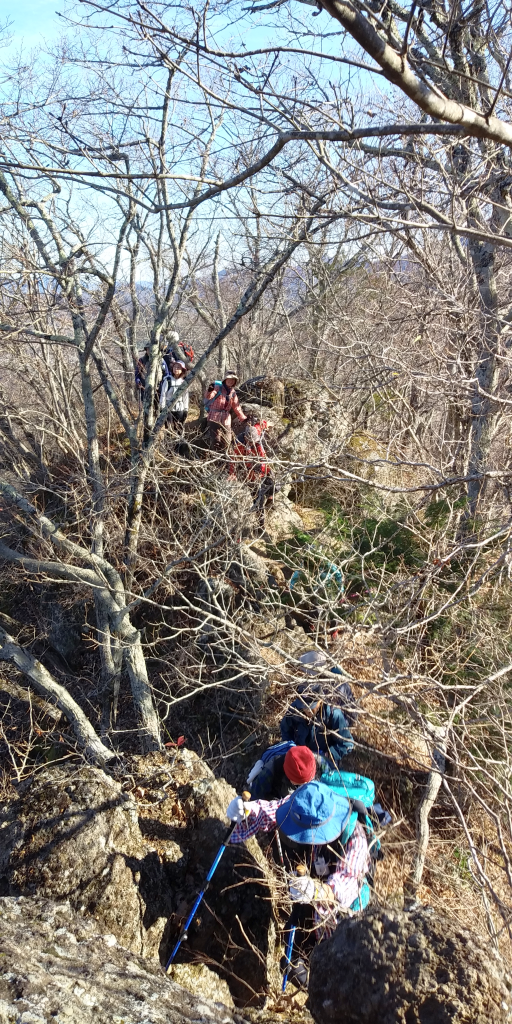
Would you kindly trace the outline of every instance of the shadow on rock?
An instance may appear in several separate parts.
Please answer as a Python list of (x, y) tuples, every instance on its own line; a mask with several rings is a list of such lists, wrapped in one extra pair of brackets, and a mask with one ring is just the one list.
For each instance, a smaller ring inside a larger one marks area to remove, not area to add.
[[(189, 938), (180, 951), (178, 961), (201, 961), (214, 968), (228, 983), (235, 1003), (240, 1006), (263, 1004), (266, 994), (279, 983), (275, 956), (276, 938), (276, 920), (272, 897), (271, 871), (263, 853), (254, 839), (245, 844), (227, 847), (189, 931)], [(225, 809), (234, 795), (234, 790), (225, 781), (207, 778), (189, 787), (187, 798), (187, 810), (195, 824), (182, 841), (188, 849), (187, 868), (181, 891), (175, 889), (176, 903), (175, 916), (164, 936), (161, 953), (168, 957), (195, 896), (201, 889), (209, 869), (226, 833)]]
[(85, 767), (78, 770), (61, 765), (47, 770), (38, 780), (20, 787), (18, 800), (5, 810), (0, 835), (0, 870), (4, 886), (11, 894), (36, 895), (58, 900), (68, 899), (74, 908), (94, 917), (128, 949), (147, 956), (156, 955), (166, 920), (171, 910), (167, 872), (156, 852), (144, 842), (139, 828), (136, 802), (100, 769)]

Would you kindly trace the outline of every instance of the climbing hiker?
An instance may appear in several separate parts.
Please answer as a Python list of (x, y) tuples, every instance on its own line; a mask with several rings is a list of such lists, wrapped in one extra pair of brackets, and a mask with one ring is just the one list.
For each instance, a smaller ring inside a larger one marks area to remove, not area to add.
[(267, 455), (263, 444), (264, 432), (274, 424), (261, 418), (257, 412), (248, 407), (241, 406), (246, 419), (243, 431), (236, 436), (233, 448), (233, 457), (230, 464), (229, 475), (231, 480), (240, 479), (248, 485), (253, 492), (254, 498), (254, 503), (251, 510), (257, 512), (262, 527), (264, 527), (264, 510), (266, 505), (272, 502), (277, 488), (273, 474), (267, 460)]
[(289, 743), (282, 743), (268, 749), (256, 763), (246, 780), (253, 799), (273, 800), (285, 797), (298, 787), (318, 777), (328, 770), (328, 763), (322, 755), (313, 753), (307, 746), (299, 746)]
[[(175, 397), (177, 390), (182, 384), (187, 372), (185, 364), (182, 361), (178, 360), (171, 363), (171, 372), (166, 374), (162, 382), (160, 394), (160, 409), (162, 410), (168, 407)], [(183, 428), (188, 415), (189, 403), (189, 394), (187, 390), (178, 397), (175, 404), (169, 413), (166, 423), (166, 427), (170, 428), (178, 433), (183, 433)]]
[(210, 438), (210, 445), (213, 450), (220, 453), (225, 453), (230, 449), (232, 435), (231, 430), (232, 416), (245, 423), (246, 417), (241, 408), (235, 389), (238, 378), (234, 371), (228, 370), (222, 382), (216, 381), (209, 385), (206, 392), (204, 405), (207, 416)]
[[(347, 681), (341, 682), (333, 680), (326, 688), (331, 702), (336, 706), (340, 707), (350, 728), (354, 727), (357, 717), (357, 702), (351, 687)], [(323, 674), (326, 682), (329, 678), (329, 673), (338, 677), (344, 675), (343, 671), (336, 665), (331, 665), (326, 654), (317, 650), (309, 650), (300, 655), (299, 660), (300, 671), (309, 677), (315, 678)], [(322, 692), (323, 687), (319, 685), (313, 687), (307, 684), (303, 684), (297, 688), (300, 695), (306, 689), (312, 692)]]
[(280, 723), (280, 730), (283, 741), (291, 741), (300, 746), (306, 746), (315, 753), (322, 754), (331, 765), (335, 768), (344, 756), (352, 751), (354, 744), (346, 718), (341, 709), (323, 701), (321, 693), (314, 686), (305, 689), (293, 703)]
[(289, 878), (289, 894), (295, 906), (284, 935), (296, 928), (293, 955), (287, 942), (291, 960), (290, 977), (297, 985), (306, 986), (308, 978), (307, 965), (308, 955), (314, 940), (320, 941), (332, 934), (344, 914), (357, 912), (367, 906), (371, 895), (366, 876), (370, 866), (370, 853), (365, 827), (360, 819), (365, 816), (364, 808), (355, 811), (350, 800), (317, 780), (299, 787), (290, 797), (274, 801), (233, 799), (227, 809), (227, 818), (237, 823), (230, 838), (230, 843), (240, 843), (251, 837), (277, 828), (283, 850), (286, 870), (293, 872)]
[(243, 430), (235, 438), (233, 449), (233, 458), (230, 468), (230, 475), (236, 475), (236, 473), (247, 482), (260, 484), (270, 472), (263, 443), (263, 435), (268, 426), (267, 421), (260, 419), (257, 413), (242, 406), (242, 411), (246, 418)]

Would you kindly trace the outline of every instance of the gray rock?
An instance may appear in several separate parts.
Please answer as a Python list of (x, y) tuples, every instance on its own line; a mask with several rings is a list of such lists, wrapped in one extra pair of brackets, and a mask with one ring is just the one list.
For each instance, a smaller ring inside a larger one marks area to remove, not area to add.
[(269, 412), (275, 417), (282, 417), (285, 412), (285, 386), (282, 381), (275, 377), (268, 375), (250, 379), (241, 384), (237, 389), (238, 398), (245, 404), (249, 401), (258, 410), (263, 418), (269, 419)]
[(233, 559), (228, 571), (229, 578), (234, 582), (247, 588), (253, 589), (255, 587), (266, 588), (268, 585), (268, 568), (264, 559), (245, 544), (240, 544), (236, 555)]
[(169, 974), (175, 982), (195, 995), (199, 994), (215, 1003), (231, 1010), (235, 1009), (233, 1001), (228, 985), (204, 964), (177, 964), (170, 967)]
[(181, 1024), (186, 1021), (203, 1024), (233, 1024), (238, 1019), (220, 1000), (207, 998), (206, 991), (216, 994), (209, 979), (197, 971), (194, 996), (165, 976), (157, 964), (145, 961), (112, 941), (112, 936), (102, 934), (95, 922), (74, 913), (68, 903), (58, 904), (42, 898), (0, 898), (0, 1024)]
[[(95, 920), (95, 928), (107, 933), (114, 949), (116, 942), (135, 953), (166, 962), (182, 925), (203, 883), (228, 827), (225, 811), (235, 792), (224, 780), (216, 780), (211, 770), (190, 750), (179, 754), (179, 778), (174, 797), (187, 813), (187, 827), (164, 829), (159, 845), (160, 853), (146, 843), (140, 830), (137, 805), (132, 795), (122, 791), (121, 786), (100, 770), (92, 767), (50, 766), (37, 780), (21, 785), (17, 800), (0, 808), (0, 863), (4, 893), (66, 901), (73, 909)], [(267, 992), (279, 985), (275, 955), (276, 939), (275, 912), (270, 895), (270, 868), (255, 839), (243, 845), (228, 847), (180, 952), (178, 963), (200, 960), (228, 983), (236, 1004), (262, 1003)], [(132, 767), (141, 783), (137, 789), (146, 808), (156, 785), (159, 793), (166, 765), (147, 758), (133, 758)], [(215, 979), (209, 978), (209, 993), (214, 991)]]
[(317, 1024), (467, 1024), (503, 1024), (512, 1020), (512, 979), (500, 957), (484, 939), (459, 926), (447, 917), (423, 908), (408, 913), (370, 908), (364, 915), (341, 922), (332, 938), (316, 946), (312, 954), (308, 1005)]
[(77, 770), (64, 766), (53, 766), (40, 776), (21, 787), (18, 800), (0, 812), (0, 866), (10, 893), (28, 895), (35, 894), (56, 900), (69, 900), (74, 908), (94, 917), (128, 949), (146, 955), (157, 955), (171, 905), (165, 869), (154, 849), (144, 842), (139, 828), (137, 806), (132, 796), (122, 792), (120, 785), (100, 770), (89, 766)]
[(304, 530), (304, 523), (300, 516), (289, 499), (282, 494), (278, 493), (272, 505), (268, 506), (265, 513), (265, 530), (264, 539), (275, 543), (293, 536), (295, 530)]

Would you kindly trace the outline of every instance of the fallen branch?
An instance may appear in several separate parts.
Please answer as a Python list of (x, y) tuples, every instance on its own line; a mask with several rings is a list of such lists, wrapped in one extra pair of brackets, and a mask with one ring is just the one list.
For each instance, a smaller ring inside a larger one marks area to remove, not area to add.
[(437, 798), (443, 779), (445, 771), (446, 752), (448, 740), (448, 729), (440, 727), (432, 727), (432, 731), (435, 732), (435, 739), (431, 736), (433, 742), (431, 758), (431, 765), (425, 789), (417, 813), (417, 849), (412, 876), (408, 887), (408, 895), (415, 896), (422, 880), (430, 836), (429, 816)]

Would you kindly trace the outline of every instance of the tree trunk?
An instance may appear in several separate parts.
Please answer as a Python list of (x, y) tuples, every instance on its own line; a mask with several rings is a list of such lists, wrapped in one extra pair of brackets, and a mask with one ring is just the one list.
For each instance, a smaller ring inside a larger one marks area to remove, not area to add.
[(116, 755), (103, 744), (84, 713), (65, 688), (56, 682), (46, 668), (25, 649), (16, 644), (13, 638), (0, 627), (0, 660), (12, 661), (32, 683), (37, 692), (58, 706), (70, 723), (75, 733), (78, 745), (89, 759), (95, 763), (104, 764)]
[(448, 734), (446, 729), (437, 727), (435, 731), (437, 735), (432, 752), (432, 763), (424, 793), (417, 812), (417, 836), (418, 842), (416, 856), (412, 876), (407, 888), (410, 895), (414, 897), (421, 883), (426, 859), (430, 834), (429, 823), (429, 816), (437, 798), (438, 793), (441, 786), (445, 769), (445, 763)]
[(106, 736), (109, 732), (113, 722), (116, 718), (123, 658), (123, 653), (117, 637), (111, 633), (110, 618), (103, 598), (100, 591), (94, 590), (94, 597), (99, 646), (102, 670), (101, 675), (101, 735)]
[(143, 749), (147, 751), (160, 750), (162, 746), (158, 716), (155, 709), (139, 632), (130, 625), (130, 629), (123, 638), (124, 645), (124, 659), (129, 678), (134, 701), (142, 723), (139, 728)]
[[(497, 413), (492, 397), (497, 386), (499, 369), (498, 360), (500, 341), (500, 332), (495, 271), (496, 250), (492, 242), (469, 241), (469, 250), (474, 270), (481, 306), (481, 320), (482, 324), (480, 344), (476, 355), (471, 403), (471, 419), (467, 473), (477, 478), (468, 482), (468, 516), (472, 520), (478, 513), (487, 481), (481, 477), (488, 465), (488, 457), (495, 430)], [(479, 223), (479, 211), (475, 210), (475, 220)]]

